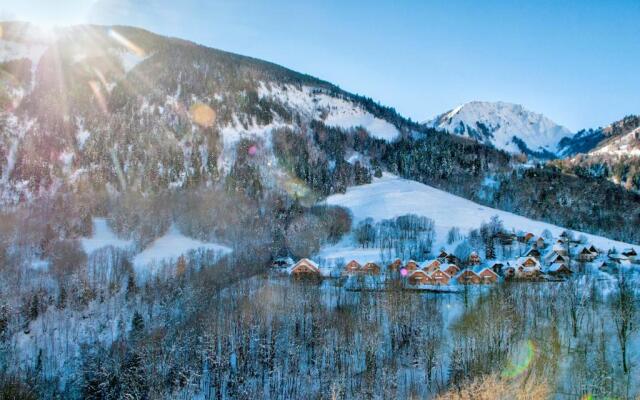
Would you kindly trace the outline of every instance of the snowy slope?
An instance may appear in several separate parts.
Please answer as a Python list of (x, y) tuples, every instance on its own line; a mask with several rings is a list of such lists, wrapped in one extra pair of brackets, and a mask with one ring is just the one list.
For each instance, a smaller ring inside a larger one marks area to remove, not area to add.
[(181, 255), (186, 255), (189, 251), (200, 249), (211, 250), (219, 253), (223, 255), (232, 251), (229, 247), (218, 244), (203, 242), (186, 236), (179, 232), (176, 227), (171, 227), (167, 233), (153, 242), (144, 250), (133, 258), (133, 264), (138, 274), (145, 275), (149, 273), (154, 273), (161, 263), (175, 262)]
[(640, 128), (637, 128), (632, 131), (622, 136), (606, 142), (601, 146), (590, 152), (588, 154), (604, 156), (623, 157), (627, 156), (638, 157), (640, 156)]
[[(471, 201), (418, 182), (404, 179), (385, 173), (382, 178), (376, 179), (370, 184), (349, 188), (345, 194), (335, 194), (326, 199), (327, 204), (342, 206), (349, 209), (353, 214), (354, 225), (366, 218), (370, 217), (376, 220), (388, 219), (407, 214), (414, 214), (434, 219), (436, 234), (434, 249), (445, 246), (448, 230), (453, 227), (459, 227), (463, 233), (479, 227), (482, 222), (488, 222), (492, 216), (498, 215), (507, 230), (526, 231), (539, 235), (547, 228), (557, 237), (565, 228), (547, 223), (533, 220), (507, 212), (480, 205)], [(351, 237), (346, 237), (337, 245), (323, 248), (318, 256), (327, 260), (342, 258), (346, 260), (353, 259), (363, 262), (379, 259), (380, 254), (378, 249), (359, 249)], [(634, 247), (628, 244), (589, 234), (585, 234), (589, 242), (599, 248), (606, 249), (614, 247), (618, 249)], [(576, 236), (583, 234), (576, 231)]]
[(116, 235), (108, 226), (106, 220), (102, 218), (94, 218), (93, 223), (93, 234), (91, 238), (80, 238), (81, 244), (85, 253), (90, 254), (99, 249), (109, 246), (125, 249), (133, 247), (133, 241), (120, 239)]
[[(520, 105), (503, 102), (487, 102), (475, 101), (461, 105), (450, 111), (440, 115), (426, 123), (428, 126), (475, 139), (483, 143), (492, 144), (497, 148), (512, 152), (546, 152), (555, 153), (561, 138), (573, 135), (568, 129), (555, 123), (544, 116), (530, 111)], [(517, 139), (521, 140), (526, 149), (517, 143)]]
[(289, 84), (281, 85), (261, 83), (258, 91), (259, 96), (273, 99), (295, 110), (310, 119), (322, 120), (327, 125), (347, 129), (358, 127), (363, 127), (374, 137), (390, 141), (399, 135), (398, 129), (390, 123), (373, 115), (351, 101), (332, 96), (320, 89), (304, 86), (300, 88)]

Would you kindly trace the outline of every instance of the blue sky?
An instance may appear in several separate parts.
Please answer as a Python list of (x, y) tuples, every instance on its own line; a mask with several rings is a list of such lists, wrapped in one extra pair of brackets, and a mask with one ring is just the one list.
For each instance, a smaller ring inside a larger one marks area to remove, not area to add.
[(640, 1), (539, 0), (526, 3), (522, 1), (374, 1), (326, 0), (317, 2), (276, 0), (264, 1), (231, 0), (215, 1), (187, 0), (0, 0), (0, 18), (28, 20), (49, 25), (64, 25), (78, 23), (122, 24), (138, 26), (163, 34), (184, 38), (206, 45), (267, 60), (332, 82), (347, 90), (371, 97), (415, 120), (424, 120), (464, 102), (474, 100), (499, 100), (520, 103), (574, 130), (605, 125), (628, 114), (640, 112)]

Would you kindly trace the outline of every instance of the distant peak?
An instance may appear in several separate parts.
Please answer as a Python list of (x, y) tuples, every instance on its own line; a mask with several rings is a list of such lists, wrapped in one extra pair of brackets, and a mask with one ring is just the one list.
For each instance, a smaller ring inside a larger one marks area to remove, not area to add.
[(546, 158), (554, 157), (559, 142), (563, 137), (570, 136), (571, 132), (566, 128), (552, 121), (543, 115), (527, 110), (523, 105), (501, 101), (480, 101), (476, 100), (462, 104), (442, 114), (427, 122), (428, 126), (471, 138), (507, 151), (516, 153), (523, 152), (533, 156)]

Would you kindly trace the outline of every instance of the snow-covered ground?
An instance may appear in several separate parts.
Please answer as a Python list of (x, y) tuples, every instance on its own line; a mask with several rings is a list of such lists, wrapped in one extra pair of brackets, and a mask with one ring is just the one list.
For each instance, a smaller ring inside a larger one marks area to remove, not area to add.
[[(434, 249), (446, 247), (447, 232), (453, 227), (457, 227), (465, 234), (472, 229), (479, 228), (482, 222), (488, 222), (492, 216), (497, 215), (503, 222), (505, 228), (509, 230), (524, 231), (539, 235), (547, 228), (556, 238), (565, 228), (481, 205), (474, 202), (418, 182), (405, 179), (386, 173), (380, 178), (376, 178), (369, 184), (349, 188), (345, 194), (332, 195), (326, 199), (326, 204), (342, 206), (352, 211), (354, 225), (370, 216), (376, 221), (393, 218), (407, 214), (414, 214), (431, 218), (434, 222), (436, 234)], [(317, 257), (329, 262), (341, 259), (348, 261), (354, 259), (361, 263), (380, 259), (380, 249), (360, 249), (352, 236), (346, 236), (338, 244), (322, 248)], [(619, 250), (634, 246), (603, 237), (584, 233), (590, 243), (601, 249), (608, 249), (615, 247)], [(574, 231), (577, 237), (583, 232)]]
[(590, 154), (597, 155), (608, 155), (618, 157), (640, 157), (640, 128), (638, 128), (618, 138), (597, 149), (590, 152)]
[(259, 90), (259, 96), (274, 99), (285, 105), (294, 109), (311, 119), (323, 120), (326, 125), (347, 129), (362, 126), (374, 137), (386, 140), (394, 140), (399, 134), (398, 128), (388, 122), (374, 116), (354, 103), (344, 99), (333, 97), (316, 88), (306, 87), (299, 88), (293, 85), (279, 85), (261, 83)]
[(109, 227), (106, 220), (103, 218), (94, 218), (93, 223), (93, 234), (91, 238), (81, 238), (80, 240), (85, 253), (90, 254), (99, 249), (104, 247), (111, 246), (118, 248), (126, 249), (133, 246), (133, 241), (120, 239), (115, 234)]
[(202, 249), (217, 252), (222, 256), (231, 252), (231, 248), (220, 244), (203, 242), (186, 236), (179, 232), (175, 226), (172, 226), (167, 233), (153, 242), (145, 249), (134, 257), (133, 262), (134, 267), (139, 275), (145, 275), (149, 273), (154, 273), (157, 268), (163, 263), (172, 262), (176, 261), (181, 255), (185, 255), (192, 250)]

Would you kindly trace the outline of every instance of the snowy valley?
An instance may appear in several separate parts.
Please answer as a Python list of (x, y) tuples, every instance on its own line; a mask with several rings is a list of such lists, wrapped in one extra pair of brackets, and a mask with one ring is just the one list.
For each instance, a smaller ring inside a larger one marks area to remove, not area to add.
[(1, 22), (0, 35), (0, 398), (51, 399), (242, 399), (455, 398), (466, 387), (501, 388), (503, 399), (638, 395), (640, 355), (640, 257), (640, 170), (638, 117), (628, 117), (607, 127), (575, 133), (517, 104), (474, 101), (420, 124), (377, 102), (317, 78), (272, 63), (125, 26), (81, 25), (41, 32), (28, 23)]

